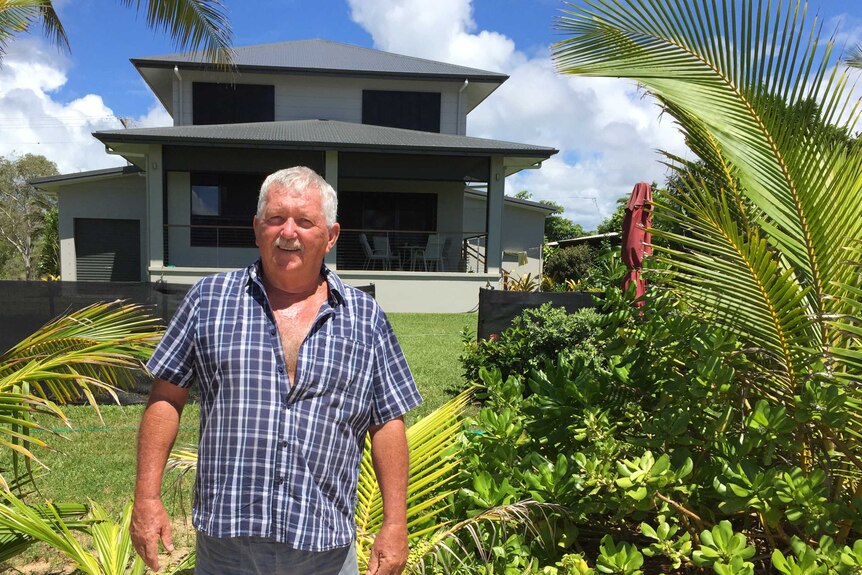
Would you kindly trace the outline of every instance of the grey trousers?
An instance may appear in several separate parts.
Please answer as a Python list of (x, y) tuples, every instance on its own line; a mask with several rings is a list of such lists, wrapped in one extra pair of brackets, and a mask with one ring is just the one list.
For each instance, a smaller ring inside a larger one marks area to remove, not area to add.
[(358, 564), (354, 545), (323, 552), (316, 552), (296, 550), (270, 539), (257, 537), (215, 538), (197, 531), (195, 575), (358, 575)]

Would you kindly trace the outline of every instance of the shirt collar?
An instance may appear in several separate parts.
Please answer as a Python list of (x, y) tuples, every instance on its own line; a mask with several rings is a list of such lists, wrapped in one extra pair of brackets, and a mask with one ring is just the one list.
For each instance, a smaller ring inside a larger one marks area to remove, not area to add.
[[(328, 286), (328, 303), (333, 307), (340, 305), (346, 305), (345, 291), (345, 287), (339, 277), (334, 273), (324, 264), (321, 265), (321, 274), (327, 282)], [(265, 293), (262, 277), (261, 259), (259, 259), (247, 268), (248, 282), (255, 284)]]

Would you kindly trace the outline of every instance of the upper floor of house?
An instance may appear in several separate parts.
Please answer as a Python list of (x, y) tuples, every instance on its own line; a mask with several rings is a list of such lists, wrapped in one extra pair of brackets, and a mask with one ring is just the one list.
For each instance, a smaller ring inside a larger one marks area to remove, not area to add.
[(235, 66), (228, 70), (200, 60), (198, 53), (182, 53), (136, 59), (132, 62), (178, 126), (302, 120), (331, 120), (466, 136), (466, 115), (508, 78), (503, 74), (401, 55), (324, 40), (314, 39), (235, 48)]

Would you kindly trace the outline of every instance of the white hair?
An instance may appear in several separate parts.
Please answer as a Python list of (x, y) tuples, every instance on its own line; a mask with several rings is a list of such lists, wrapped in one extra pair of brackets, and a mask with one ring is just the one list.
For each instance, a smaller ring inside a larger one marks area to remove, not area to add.
[(337, 194), (328, 182), (313, 170), (304, 166), (296, 166), (277, 171), (267, 177), (262, 184), (259, 195), (257, 209), (257, 216), (262, 218), (268, 199), (269, 190), (272, 186), (276, 185), (295, 192), (305, 193), (310, 189), (317, 190), (320, 195), (323, 213), (327, 227), (330, 227), (336, 223), (337, 211)]

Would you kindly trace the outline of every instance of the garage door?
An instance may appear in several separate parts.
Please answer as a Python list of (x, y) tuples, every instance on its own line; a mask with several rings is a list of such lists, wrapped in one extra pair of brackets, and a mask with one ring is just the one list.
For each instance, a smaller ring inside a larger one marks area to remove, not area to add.
[(98, 219), (76, 218), (74, 228), (77, 270), (77, 281), (141, 281), (140, 238), (140, 220), (112, 219)]

